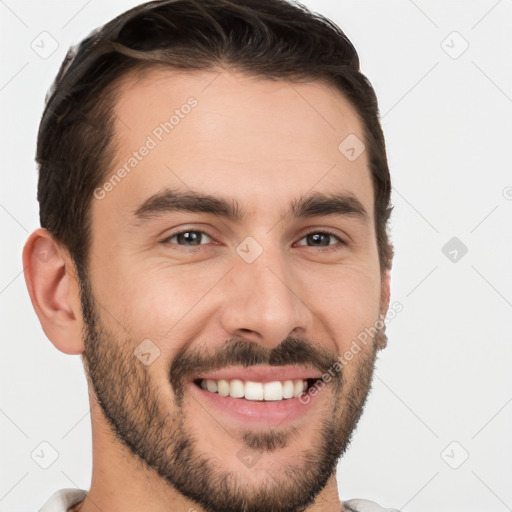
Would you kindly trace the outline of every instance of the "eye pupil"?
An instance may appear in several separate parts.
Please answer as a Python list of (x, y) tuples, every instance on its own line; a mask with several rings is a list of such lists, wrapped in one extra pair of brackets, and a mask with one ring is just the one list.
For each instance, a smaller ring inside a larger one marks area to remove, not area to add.
[(185, 232), (178, 234), (178, 239), (180, 243), (182, 242), (189, 245), (200, 245), (202, 235), (200, 232), (194, 231), (187, 231), (189, 232)]
[(329, 234), (321, 233), (316, 233), (308, 235), (308, 242), (312, 242), (313, 245), (320, 246), (328, 246), (329, 244), (330, 235)]

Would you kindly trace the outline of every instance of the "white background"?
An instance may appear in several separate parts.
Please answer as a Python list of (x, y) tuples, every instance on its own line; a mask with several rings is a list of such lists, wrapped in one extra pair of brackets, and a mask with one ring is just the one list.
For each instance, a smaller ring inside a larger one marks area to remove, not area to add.
[[(362, 69), (377, 90), (392, 171), (394, 212), (391, 225), (396, 254), (392, 276), (392, 301), (401, 303), (404, 309), (388, 326), (389, 346), (380, 356), (373, 391), (349, 452), (339, 464), (339, 484), (341, 499), (366, 498), (407, 512), (512, 511), (512, 437), (512, 379), (511, 374), (512, 262), (512, 1), (310, 0), (304, 4), (334, 20), (346, 33), (360, 53)], [(22, 273), (21, 250), (28, 233), (39, 226), (36, 193), (35, 140), (46, 93), (70, 44), (75, 44), (96, 28), (138, 1), (27, 1), (1, 0), (0, 5), (0, 53), (1, 155), (0, 220), (1, 229), (0, 294), (1, 334), (0, 355), (0, 511), (36, 511), (57, 488), (90, 486), (92, 444), (85, 377), (79, 357), (62, 354), (46, 339), (30, 303)], [(40, 468), (30, 455), (45, 440), (58, 452), (58, 459), (47, 469)], [(453, 263), (441, 249), (454, 236), (469, 249)], [(45, 31), (59, 44), (55, 53), (42, 59), (30, 45), (52, 49)]]

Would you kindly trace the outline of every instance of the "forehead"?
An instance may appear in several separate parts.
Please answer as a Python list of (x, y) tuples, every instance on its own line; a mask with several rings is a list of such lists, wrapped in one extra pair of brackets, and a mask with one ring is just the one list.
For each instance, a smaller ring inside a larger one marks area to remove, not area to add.
[(187, 191), (191, 190), (243, 199), (246, 211), (270, 214), (275, 204), (281, 212), (284, 202), (307, 192), (350, 192), (362, 202), (369, 214), (373, 212), (373, 191), (366, 150), (357, 158), (347, 158), (347, 144), (359, 152), (363, 146), (364, 130), (355, 110), (336, 88), (320, 82), (297, 83), (251, 76), (229, 69), (195, 72), (166, 69), (155, 69), (138, 76), (127, 76), (121, 84), (115, 110), (114, 127), (115, 159), (105, 178), (105, 182), (123, 168), (121, 181), (116, 179), (101, 207), (116, 204), (117, 210), (129, 216), (144, 199), (166, 187)]

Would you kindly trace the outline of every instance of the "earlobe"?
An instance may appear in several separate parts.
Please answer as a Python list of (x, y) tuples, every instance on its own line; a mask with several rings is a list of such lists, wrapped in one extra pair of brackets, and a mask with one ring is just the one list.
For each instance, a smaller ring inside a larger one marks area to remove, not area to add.
[(32, 304), (45, 334), (58, 350), (68, 354), (79, 354), (83, 352), (84, 348), (82, 337), (82, 323), (79, 292), (79, 288), (73, 262), (69, 254), (54, 238), (46, 229), (39, 228), (29, 236), (23, 250), (23, 263), (25, 280)]

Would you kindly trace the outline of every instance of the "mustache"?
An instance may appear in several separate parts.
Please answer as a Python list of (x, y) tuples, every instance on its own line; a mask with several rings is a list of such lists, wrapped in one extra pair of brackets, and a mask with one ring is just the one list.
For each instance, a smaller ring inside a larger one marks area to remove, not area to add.
[[(324, 349), (316, 347), (302, 338), (294, 337), (287, 337), (282, 343), (271, 349), (264, 347), (257, 343), (240, 338), (233, 338), (227, 341), (212, 354), (205, 354), (204, 349), (189, 350), (185, 348), (177, 354), (171, 365), (170, 372), (170, 378), (171, 384), (178, 398), (182, 396), (185, 384), (194, 377), (201, 373), (219, 369), (229, 366), (240, 366), (247, 367), (257, 365), (283, 366), (290, 365), (313, 367), (325, 373), (337, 363), (337, 357)], [(337, 377), (341, 380), (341, 372)]]

